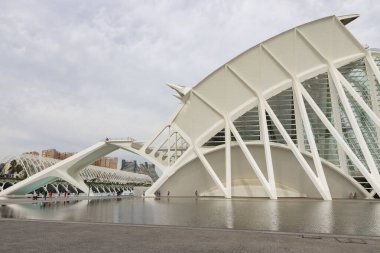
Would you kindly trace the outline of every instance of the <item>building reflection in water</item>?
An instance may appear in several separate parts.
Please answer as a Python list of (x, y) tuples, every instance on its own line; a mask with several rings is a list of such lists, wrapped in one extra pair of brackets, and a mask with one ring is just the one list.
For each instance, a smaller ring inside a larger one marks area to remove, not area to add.
[(213, 198), (190, 198), (162, 197), (161, 199), (145, 198), (129, 198), (80, 201), (51, 202), (28, 204), (18, 204), (4, 205), (0, 207), (0, 218), (7, 218), (76, 221), (166, 225), (239, 229), (266, 230), (294, 232), (302, 232), (366, 235), (373, 235), (380, 236), (380, 202), (371, 200), (342, 200), (326, 201), (306, 199), (283, 199), (277, 200), (238, 198), (229, 199)]

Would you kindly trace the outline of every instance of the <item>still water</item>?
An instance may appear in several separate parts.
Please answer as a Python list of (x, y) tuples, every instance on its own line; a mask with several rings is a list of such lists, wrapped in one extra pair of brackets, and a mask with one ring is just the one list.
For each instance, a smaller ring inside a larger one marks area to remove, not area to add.
[(89, 200), (29, 204), (12, 204), (0, 206), (0, 218), (37, 219), (71, 221), (120, 223), (166, 225), (239, 229), (285, 231), (290, 232), (331, 233), (338, 234), (367, 235), (380, 236), (380, 201), (360, 200), (340, 200), (328, 201), (304, 199), (284, 199), (278, 200), (256, 199), (248, 199), (194, 198), (161, 198), (160, 200), (135, 198)]

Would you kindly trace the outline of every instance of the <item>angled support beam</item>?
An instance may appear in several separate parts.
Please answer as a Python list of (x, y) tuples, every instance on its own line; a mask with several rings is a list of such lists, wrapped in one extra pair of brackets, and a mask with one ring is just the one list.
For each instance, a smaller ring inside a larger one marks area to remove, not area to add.
[(271, 199), (277, 199), (277, 196), (264, 176), (262, 172), (250, 152), (233, 123), (229, 121), (229, 126), (237, 141), (239, 146), (243, 152), (246, 158), (254, 172), (258, 178), (263, 187), (265, 191)]
[(343, 138), (330, 122), (307, 92), (302, 86), (301, 88), (302, 94), (306, 100), (326, 127), (336, 140), (338, 144), (344, 151), (367, 180), (378, 194), (380, 193), (380, 181), (375, 178), (367, 169), (358, 158), (348, 145), (343, 139)]
[(370, 91), (371, 101), (372, 107), (376, 114), (376, 115), (380, 116), (380, 107), (379, 102), (377, 98), (377, 94), (376, 83), (375, 77), (369, 62), (367, 58), (366, 58), (364, 62), (365, 62), (365, 67), (367, 74)]
[(183, 101), (177, 108), (176, 110), (171, 116), (169, 120), (165, 125), (160, 128), (159, 129), (156, 133), (149, 141), (145, 142), (145, 143), (141, 149), (142, 150), (145, 152), (148, 147), (157, 139), (166, 128), (169, 125), (171, 125), (178, 115), (183, 108), (184, 108), (185, 104)]
[(380, 125), (380, 119), (375, 113), (367, 104), (357, 93), (349, 83), (339, 71), (334, 71), (338, 80), (346, 89), (349, 93), (371, 119), (376, 125), (379, 129)]
[[(155, 155), (158, 151), (159, 150), (166, 144), (167, 140), (165, 139), (164, 139), (160, 146), (154, 147), (153, 150), (149, 153), (153, 155), (151, 156), (155, 156)], [(169, 125), (168, 125), (164, 127), (161, 131), (156, 137), (156, 138), (154, 138), (151, 144), (156, 141), (157, 138), (159, 138), (164, 131), (169, 128)], [(149, 144), (149, 146), (147, 148), (151, 146)], [(144, 150), (145, 152), (145, 149)]]
[[(367, 74), (370, 91), (371, 102), (372, 108), (375, 113), (379, 118), (380, 116), (380, 107), (379, 102), (377, 98), (378, 92), (376, 86), (376, 82), (374, 74), (371, 67), (370, 68), (369, 63), (367, 59), (365, 59), (365, 66)], [(380, 129), (377, 125), (376, 129), (377, 137), (377, 141), (380, 142)]]
[[(170, 158), (174, 160), (173, 163), (174, 164), (178, 158), (178, 149), (181, 147), (178, 147), (178, 143), (180, 139), (179, 137), (178, 139), (178, 131), (177, 133), (174, 129), (174, 131), (172, 131), (172, 137), (170, 138), (174, 139), (173, 143), (171, 143), (171, 150), (173, 150), (171, 155)], [(166, 159), (168, 159), (167, 157)]]
[(192, 90), (192, 93), (199, 99), (207, 106), (213, 111), (223, 118), (224, 118), (224, 116), (222, 112), (220, 112), (220, 110), (214, 105), (200, 94), (200, 93), (195, 90)]
[(277, 193), (275, 181), (273, 168), (272, 157), (268, 132), (266, 115), (265, 106), (262, 101), (261, 99), (258, 108), (259, 112), (260, 130), (262, 138), (261, 142), (262, 141), (264, 145), (265, 156), (266, 162), (268, 179), (270, 187), (273, 197), (273, 199), (277, 199)]
[(233, 124), (233, 122), (229, 121), (230, 128), (234, 135), (236, 139), (246, 158), (263, 186), (265, 191), (271, 199), (277, 199), (277, 193), (275, 184), (272, 160), (269, 142), (268, 131), (266, 123), (266, 114), (262, 103), (266, 100), (245, 80), (246, 79), (230, 66), (226, 64), (226, 68), (236, 77), (251, 91), (253, 95), (257, 97), (259, 101), (259, 108), (261, 106), (261, 114), (261, 119), (260, 127), (261, 131), (265, 131), (260, 133), (264, 138), (264, 143), (265, 153), (268, 173), (268, 177), (269, 183), (265, 178), (241, 137), (237, 130)]
[(212, 104), (208, 101), (199, 93), (195, 90), (192, 90), (193, 94), (198, 97), (201, 101), (219, 115), (224, 118), (225, 130), (225, 161), (226, 185), (225, 189), (216, 175), (216, 173), (214, 177), (213, 172), (214, 172), (212, 168), (199, 149), (197, 148), (194, 149), (205, 168), (206, 168), (216, 184), (218, 185), (221, 184), (219, 188), (223, 191), (226, 198), (231, 198), (232, 194), (232, 189), (231, 166), (231, 137), (230, 128), (227, 117), (223, 115), (223, 114), (216, 106)]
[[(343, 137), (342, 126), (341, 117), (339, 107), (338, 97), (336, 89), (331, 79), (331, 77), (329, 73), (328, 74), (328, 79), (330, 92), (330, 96), (332, 105), (332, 113), (334, 125), (341, 137), (342, 135)], [(340, 145), (337, 145), (337, 149), (339, 158), (339, 162), (340, 166), (345, 174), (347, 175), (349, 174), (348, 170), (347, 163), (346, 155)]]
[[(372, 156), (364, 139), (356, 121), (353, 113), (343, 89), (340, 84), (337, 77), (338, 71), (330, 60), (317, 49), (307, 37), (300, 30), (296, 29), (298, 33), (305, 42), (310, 45), (313, 50), (325, 61), (328, 66), (328, 71), (332, 79), (334, 85), (341, 100), (345, 110), (355, 134), (355, 136), (358, 141), (370, 169), (372, 177), (375, 179), (375, 185), (380, 181), (379, 173), (376, 167)], [(377, 79), (380, 80), (380, 73), (378, 68), (376, 68), (375, 64), (369, 52), (363, 48), (363, 56), (365, 55), (369, 64)], [(349, 32), (348, 36), (352, 36)], [(361, 44), (357, 46), (362, 47)], [(347, 32), (344, 28), (343, 31)], [(308, 94), (305, 89), (306, 94)], [(308, 97), (312, 100), (310, 96)]]
[(362, 133), (357, 122), (354, 114), (343, 88), (340, 84), (338, 75), (337, 70), (336, 70), (331, 66), (330, 65), (329, 71), (331, 75), (332, 79), (333, 82), (340, 98), (350, 123), (360, 147), (366, 160), (371, 173), (380, 179), (378, 170), (371, 154), (362, 134)]
[(274, 123), (283, 137), (287, 144), (291, 149), (297, 160), (298, 160), (305, 172), (308, 176), (324, 200), (331, 200), (331, 195), (327, 192), (325, 188), (318, 178), (316, 176), (305, 159), (291, 139), (287, 132), (267, 102), (265, 100), (265, 108)]
[(375, 62), (371, 54), (367, 50), (366, 57), (366, 62), (367, 62), (369, 66), (376, 78), (379, 84), (380, 84), (380, 71)]
[(145, 151), (162, 133), (166, 129), (168, 125), (166, 124), (158, 130), (154, 136), (153, 134), (153, 136), (149, 141), (145, 142), (145, 143), (141, 149)]
[(180, 135), (178, 138), (178, 132), (176, 131), (174, 132), (172, 132), (172, 136), (174, 136), (174, 141), (171, 145), (171, 149), (175, 151), (173, 152), (172, 153), (170, 159), (172, 159), (174, 160), (172, 165), (174, 165), (174, 164), (177, 160), (179, 155), (178, 154), (179, 150), (181, 150), (181, 147), (177, 145), (181, 139)]
[(271, 57), (280, 68), (285, 71), (292, 80), (293, 84), (293, 94), (295, 95), (294, 106), (299, 112), (302, 119), (303, 126), (307, 136), (308, 141), (311, 151), (313, 158), (314, 165), (316, 169), (319, 180), (324, 189), (324, 193), (327, 199), (331, 200), (331, 195), (329, 187), (325, 176), (317, 146), (315, 142), (314, 136), (310, 122), (301, 93), (299, 87), (302, 86), (297, 77), (283, 64), (281, 62), (270, 50), (263, 46), (263, 48), (267, 54)]
[(217, 186), (223, 193), (226, 198), (227, 196), (227, 194), (226, 189), (221, 181), (203, 154), (199, 149), (200, 148), (196, 147), (193, 143), (194, 147), (194, 150), (196, 154), (205, 168), (206, 170), (209, 174), (214, 182)]
[(216, 129), (221, 129), (219, 128), (225, 125), (225, 117), (227, 117), (219, 108), (205, 98), (199, 93), (195, 90), (193, 90), (192, 93), (204, 104), (214, 112), (219, 115), (221, 120), (216, 123), (201, 135), (198, 138), (195, 142), (197, 143), (206, 141), (205, 140), (205, 136), (211, 131), (213, 131)]
[(317, 148), (309, 119), (301, 93), (299, 87), (303, 85), (296, 80), (294, 80), (295, 82), (293, 87), (294, 87), (295, 92), (297, 99), (297, 105), (300, 111), (302, 117), (302, 121), (305, 128), (305, 130), (313, 158), (315, 168), (319, 179), (324, 189), (324, 193), (325, 193), (327, 199), (332, 200), (330, 191), (324, 172), (320, 158), (320, 156)]
[(297, 144), (298, 148), (302, 151), (305, 151), (304, 128), (302, 123), (302, 119), (300, 111), (297, 105), (296, 107), (296, 104), (298, 104), (297, 97), (295, 93), (295, 91), (293, 88), (293, 99), (295, 116), (296, 128), (297, 140)]
[(226, 183), (226, 198), (231, 198), (232, 194), (232, 179), (231, 160), (231, 133), (227, 118), (225, 118), (225, 163)]

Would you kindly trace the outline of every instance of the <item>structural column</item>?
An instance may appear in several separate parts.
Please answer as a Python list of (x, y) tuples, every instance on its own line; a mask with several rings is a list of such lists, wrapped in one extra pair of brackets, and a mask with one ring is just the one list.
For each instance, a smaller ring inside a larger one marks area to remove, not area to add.
[(294, 105), (299, 108), (302, 118), (303, 125), (306, 133), (309, 145), (313, 158), (314, 164), (318, 177), (319, 182), (320, 182), (324, 189), (324, 200), (331, 200), (331, 194), (329, 188), (321, 162), (320, 157), (317, 146), (315, 142), (313, 131), (310, 122), (305, 106), (301, 92), (299, 87), (303, 85), (293, 78), (294, 84), (293, 88), (297, 99), (297, 105)]
[(302, 119), (299, 108), (298, 109), (297, 103), (298, 105), (297, 98), (294, 88), (293, 90), (293, 101), (295, 117), (296, 128), (297, 140), (297, 145), (300, 151), (305, 151), (304, 131), (303, 125), (302, 123)]
[(261, 141), (263, 142), (266, 161), (266, 164), (268, 180), (272, 194), (271, 199), (277, 199), (277, 193), (274, 175), (270, 144), (267, 126), (267, 124), (265, 106), (263, 103), (264, 98), (260, 98), (260, 101), (258, 106), (259, 112), (260, 129), (261, 135)]
[[(331, 103), (332, 105), (332, 111), (334, 126), (342, 137), (343, 135), (342, 130), (342, 126), (340, 112), (340, 108), (338, 100), (337, 92), (333, 83), (331, 79), (331, 75), (329, 73), (328, 75), (329, 87)], [(341, 146), (337, 144), (337, 147), (339, 159), (340, 168), (341, 167), (343, 172), (347, 175), (349, 174), (347, 164), (346, 154), (344, 152)]]
[(226, 198), (231, 198), (232, 193), (232, 189), (231, 162), (231, 134), (230, 129), (227, 118), (225, 118), (225, 162), (226, 182)]

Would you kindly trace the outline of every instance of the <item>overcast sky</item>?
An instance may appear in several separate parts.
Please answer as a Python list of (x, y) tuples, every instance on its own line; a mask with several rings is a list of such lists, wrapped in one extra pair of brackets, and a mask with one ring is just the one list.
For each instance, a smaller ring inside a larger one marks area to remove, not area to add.
[(192, 0), (152, 1), (99, 1), (95, 0), (81, 1), (30, 1), (0, 0), (0, 159), (6, 155), (47, 148), (55, 148), (61, 151), (78, 151), (89, 146), (106, 137), (133, 137), (140, 140), (148, 139), (168, 118), (174, 111), (178, 103), (165, 83), (172, 83), (193, 86), (219, 66), (248, 48), (285, 30), (325, 16), (357, 13), (362, 16), (347, 27), (362, 42), (374, 47), (380, 47), (380, 1), (358, 1), (287, 0), (272, 1), (268, 0), (254, 1), (196, 1)]

